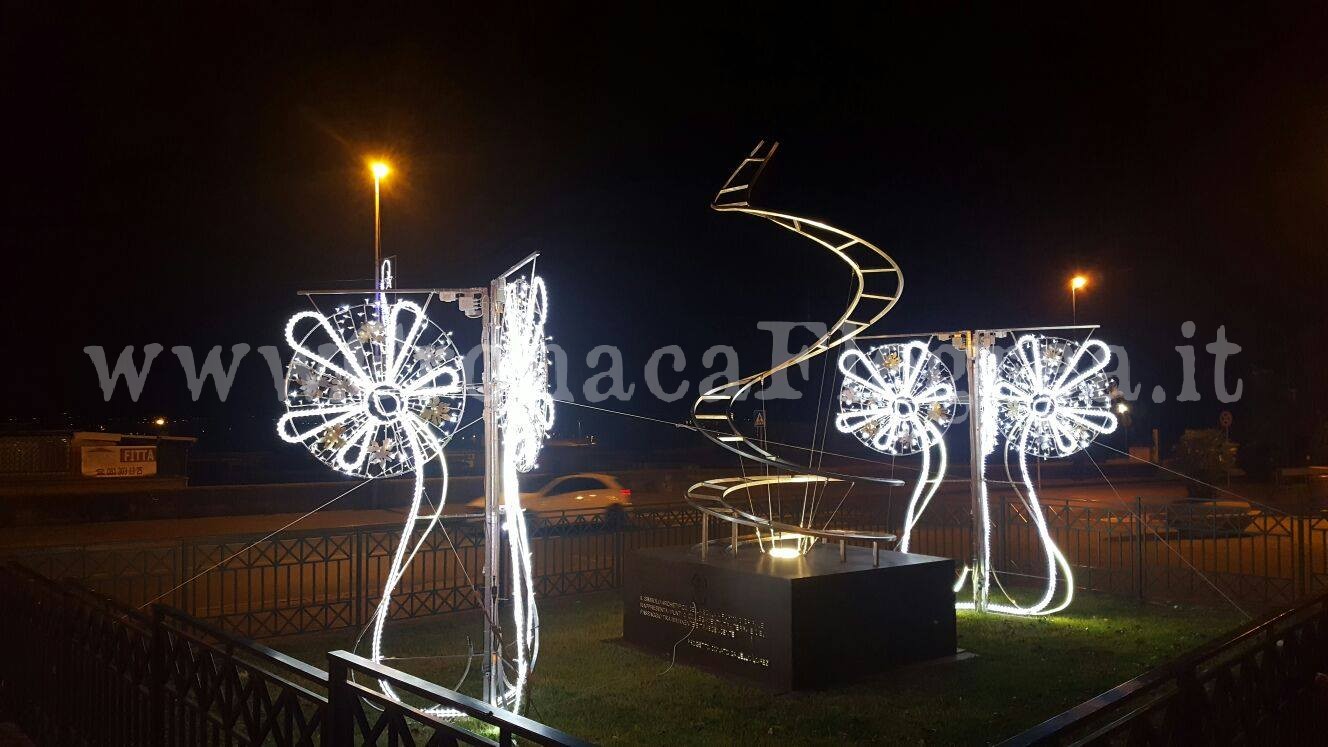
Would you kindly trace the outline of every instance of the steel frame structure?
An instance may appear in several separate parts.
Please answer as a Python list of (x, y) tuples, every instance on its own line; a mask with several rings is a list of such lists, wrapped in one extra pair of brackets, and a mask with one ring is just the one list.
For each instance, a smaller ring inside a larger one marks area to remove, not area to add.
[(844, 262), (852, 273), (853, 287), (847, 308), (819, 339), (805, 350), (771, 368), (703, 392), (693, 405), (691, 419), (695, 428), (711, 442), (746, 459), (793, 474), (783, 477), (734, 477), (695, 483), (685, 492), (687, 502), (704, 514), (734, 523), (732, 552), (737, 552), (737, 525), (754, 528), (759, 542), (760, 531), (768, 531), (772, 537), (786, 531), (802, 536), (842, 541), (852, 539), (880, 542), (897, 539), (893, 534), (856, 533), (814, 528), (809, 518), (801, 525), (791, 525), (736, 508), (728, 499), (731, 494), (756, 487), (790, 483), (825, 483), (846, 480), (858, 480), (889, 484), (903, 484), (900, 480), (852, 475), (828, 469), (813, 470), (775, 454), (740, 431), (731, 411), (736, 401), (779, 372), (825, 354), (858, 336), (892, 309), (903, 291), (903, 275), (897, 263), (883, 250), (860, 237), (813, 219), (752, 207), (751, 190), (778, 148), (778, 143), (761, 141), (731, 174), (712, 200), (711, 208), (720, 212), (738, 212), (760, 217), (820, 245)]

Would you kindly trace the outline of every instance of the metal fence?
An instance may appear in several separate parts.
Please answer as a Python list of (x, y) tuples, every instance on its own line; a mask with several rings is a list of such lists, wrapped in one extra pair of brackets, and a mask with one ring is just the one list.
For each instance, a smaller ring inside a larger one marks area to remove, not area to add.
[[(364, 626), (376, 605), (401, 528), (396, 524), (342, 529), (285, 532), (274, 537), (247, 535), (23, 551), (9, 554), (49, 578), (69, 578), (136, 608), (161, 601), (228, 631), (255, 638)], [(1328, 518), (1185, 506), (1150, 508), (1137, 501), (1129, 510), (1056, 503), (1044, 507), (1052, 535), (1072, 563), (1077, 587), (1154, 600), (1234, 600), (1247, 609), (1281, 608), (1328, 589)], [(529, 515), (537, 594), (552, 597), (618, 588), (624, 556), (636, 548), (694, 543), (700, 539), (700, 514), (681, 505), (638, 506), (628, 510), (568, 512)], [(483, 527), (474, 520), (447, 519), (430, 534), (395, 593), (390, 615), (400, 619), (478, 608), (481, 595), (477, 585), (483, 554)], [(1046, 574), (1038, 534), (1022, 503), (993, 499), (993, 565), (1004, 587), (1017, 595), (1016, 587)], [(912, 551), (967, 561), (973, 543), (969, 503), (937, 499), (914, 530)], [(835, 512), (829, 526), (899, 532), (897, 513), (848, 505)]]
[(1112, 745), (1123, 747), (1154, 745), (1303, 745), (1324, 743), (1323, 704), (1328, 698), (1328, 688), (1315, 682), (1328, 667), (1328, 594), (1258, 622), (1227, 638), (1212, 643), (1123, 684), (1002, 743), (1003, 747), (1070, 745)]
[[(272, 745), (276, 747), (425, 744), (436, 745), (513, 745), (518, 737), (523, 744), (582, 745), (582, 740), (341, 650), (327, 654), (332, 674), (158, 604), (149, 616), (70, 582), (55, 583), (20, 566), (0, 567), (0, 601), (6, 609), (0, 628), (9, 649), (0, 662), (0, 714), (15, 721), (41, 745)], [(401, 697), (392, 699), (365, 682), (387, 682)], [(462, 713), (469, 721), (441, 718), (439, 712)], [(351, 672), (362, 674), (358, 684)], [(496, 740), (480, 730), (496, 733)]]

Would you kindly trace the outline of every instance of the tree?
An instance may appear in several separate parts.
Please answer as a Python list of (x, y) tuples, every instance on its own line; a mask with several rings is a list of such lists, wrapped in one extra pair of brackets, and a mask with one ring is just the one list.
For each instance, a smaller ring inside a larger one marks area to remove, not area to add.
[(1176, 469), (1190, 478), (1188, 486), (1190, 495), (1197, 497), (1212, 497), (1214, 493), (1212, 486), (1224, 482), (1228, 471), (1235, 463), (1237, 445), (1229, 441), (1220, 429), (1186, 429), (1181, 437), (1174, 453)]

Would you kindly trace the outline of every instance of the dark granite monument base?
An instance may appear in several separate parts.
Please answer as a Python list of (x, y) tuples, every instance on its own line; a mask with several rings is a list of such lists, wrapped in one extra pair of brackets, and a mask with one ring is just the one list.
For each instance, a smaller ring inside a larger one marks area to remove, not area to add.
[(869, 548), (848, 547), (846, 563), (840, 561), (838, 546), (819, 544), (806, 556), (789, 559), (772, 558), (753, 547), (743, 547), (736, 556), (713, 547), (703, 561), (697, 548), (673, 547), (638, 550), (628, 558), (624, 578), (624, 637), (627, 642), (670, 656), (676, 647), (677, 661), (745, 678), (779, 691), (829, 686), (897, 666), (956, 654), (956, 621), (952, 586), (955, 575), (953, 560), (930, 556), (882, 551), (876, 568)]

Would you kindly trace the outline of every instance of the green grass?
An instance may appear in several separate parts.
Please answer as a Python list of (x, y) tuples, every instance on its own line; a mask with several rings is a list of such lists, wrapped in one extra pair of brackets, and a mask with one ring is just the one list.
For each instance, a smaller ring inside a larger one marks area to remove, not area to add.
[[(1233, 628), (1240, 621), (1230, 612), (1206, 608), (1162, 607), (1098, 595), (1080, 594), (1069, 612), (1048, 618), (1027, 619), (959, 613), (959, 643), (978, 657), (966, 661), (901, 669), (851, 685), (827, 690), (778, 695), (681, 665), (662, 675), (667, 659), (621, 645), (621, 603), (615, 593), (543, 601), (541, 657), (533, 679), (531, 717), (596, 742), (608, 744), (901, 744), (914, 745), (987, 744), (1012, 735)], [(465, 635), (478, 635), (477, 617), (461, 614), (403, 622), (388, 628), (387, 640), (392, 655), (405, 657), (465, 653)], [(350, 647), (353, 635), (320, 634), (276, 639), (274, 647), (324, 667), (326, 650)], [(387, 663), (448, 687), (454, 687), (465, 664), (457, 659), (402, 659)], [(475, 695), (480, 675), (472, 671), (464, 691)]]

